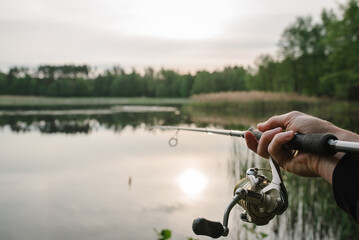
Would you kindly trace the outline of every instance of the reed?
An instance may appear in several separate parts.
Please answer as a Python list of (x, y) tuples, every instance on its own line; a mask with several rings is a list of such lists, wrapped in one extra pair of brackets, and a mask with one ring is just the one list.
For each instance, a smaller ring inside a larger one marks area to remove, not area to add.
[(294, 93), (267, 92), (259, 91), (236, 91), (232, 92), (225, 92), (211, 93), (195, 95), (192, 96), (192, 100), (199, 102), (252, 102), (256, 101), (267, 102), (286, 101), (286, 102), (290, 101), (301, 102), (317, 102), (322, 100), (321, 98), (308, 96), (299, 95)]

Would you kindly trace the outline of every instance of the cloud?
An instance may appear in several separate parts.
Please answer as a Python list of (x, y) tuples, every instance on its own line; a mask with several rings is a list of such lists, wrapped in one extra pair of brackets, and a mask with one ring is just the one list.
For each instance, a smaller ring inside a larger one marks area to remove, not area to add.
[(110, 66), (117, 64), (127, 68), (163, 67), (192, 72), (199, 69), (217, 69), (227, 65), (243, 65), (252, 64), (257, 56), (267, 53), (274, 54), (281, 33), (288, 24), (294, 21), (296, 16), (309, 15), (318, 15), (324, 6), (331, 7), (336, 6), (334, 1), (323, 0), (313, 1), (305, 0), (296, 2), (280, 0), (267, 1), (263, 0), (226, 0), (221, 2), (215, 1), (193, 1), (187, 0), (170, 2), (163, 0), (146, 1), (140, 0), (106, 0), (99, 2), (94, 0), (62, 1), (30, 0), (32, 1), (15, 0), (0, 2), (0, 31), (2, 36), (0, 40), (0, 69), (5, 69), (13, 65), (37, 66), (39, 64), (89, 64), (97, 66)]
[(58, 64), (65, 63), (86, 63), (96, 65), (106, 65), (119, 64), (125, 67), (144, 67), (149, 66), (158, 67), (172, 67), (178, 69), (188, 69), (205, 68), (209, 65), (213, 67), (223, 65), (223, 62), (235, 64), (244, 64), (249, 57), (251, 51), (260, 50), (271, 47), (272, 43), (258, 38), (247, 41), (240, 38), (241, 36), (234, 38), (227, 36), (223, 38), (191, 40), (177, 39), (149, 36), (131, 36), (104, 30), (93, 29), (65, 23), (60, 23), (36, 21), (15, 21), (0, 22), (0, 29), (6, 29), (7, 33), (1, 39), (0, 50), (2, 54), (0, 65), (5, 60), (15, 65), (19, 64), (28, 65), (46, 63)]

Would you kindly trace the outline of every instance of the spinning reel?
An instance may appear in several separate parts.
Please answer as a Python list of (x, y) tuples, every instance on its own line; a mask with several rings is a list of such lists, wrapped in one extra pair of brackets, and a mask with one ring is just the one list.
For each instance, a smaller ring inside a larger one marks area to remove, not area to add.
[[(260, 173), (260, 169), (256, 168), (249, 168), (246, 173), (246, 177), (239, 181), (234, 190), (234, 196), (225, 210), (223, 218), (223, 223), (210, 221), (203, 218), (198, 218), (193, 221), (192, 228), (195, 234), (209, 236), (213, 238), (217, 238), (221, 236), (227, 236), (229, 232), (228, 225), (229, 215), (233, 207), (238, 204), (245, 210), (239, 215), (243, 221), (259, 225), (265, 225), (277, 215), (281, 215), (288, 207), (288, 199), (287, 192), (282, 180), (280, 168), (276, 162), (270, 157), (270, 163), (272, 175), (272, 180), (270, 180), (264, 175)], [(293, 139), (286, 144), (285, 147), (292, 150), (297, 150), (324, 156), (332, 156), (338, 152), (354, 153), (359, 154), (359, 143), (355, 142), (341, 141), (335, 136), (329, 133), (314, 133), (304, 134), (296, 133)], [(169, 141), (169, 145), (173, 147), (178, 144), (178, 130), (201, 132), (217, 134), (244, 138), (245, 131), (196, 128), (192, 128), (168, 126), (160, 126), (157, 128), (177, 130), (175, 134)], [(253, 133), (258, 141), (263, 134), (259, 131), (251, 128), (247, 130)]]
[(280, 169), (276, 162), (270, 158), (270, 163), (272, 174), (272, 180), (270, 181), (265, 175), (261, 174), (259, 168), (249, 168), (246, 173), (246, 177), (240, 180), (234, 189), (234, 196), (233, 198), (225, 210), (223, 218), (223, 223), (210, 221), (203, 218), (198, 218), (193, 221), (192, 228), (195, 234), (209, 236), (213, 238), (217, 238), (221, 236), (227, 236), (229, 232), (228, 225), (229, 216), (232, 209), (237, 204), (241, 206), (244, 210), (240, 215), (241, 220), (258, 225), (266, 225), (276, 215), (280, 215), (288, 208), (288, 199), (287, 192), (283, 184)]

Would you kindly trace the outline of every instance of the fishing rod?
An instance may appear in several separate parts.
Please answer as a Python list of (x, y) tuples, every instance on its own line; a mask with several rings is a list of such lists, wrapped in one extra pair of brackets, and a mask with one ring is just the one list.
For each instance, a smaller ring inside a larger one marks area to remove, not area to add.
[[(242, 178), (236, 185), (234, 189), (234, 196), (226, 208), (224, 214), (222, 223), (208, 220), (204, 218), (197, 218), (193, 221), (192, 228), (195, 234), (200, 235), (205, 235), (214, 238), (228, 235), (229, 231), (228, 224), (230, 212), (235, 205), (240, 205), (244, 210), (240, 215), (241, 220), (258, 225), (265, 225), (277, 215), (281, 215), (288, 207), (288, 195), (282, 179), (281, 172), (278, 164), (270, 156), (269, 160), (272, 174), (272, 179), (270, 180), (261, 172), (267, 169), (249, 168), (246, 172), (246, 177)], [(326, 156), (331, 156), (338, 152), (355, 153), (359, 153), (359, 143), (338, 140), (333, 134), (325, 133), (316, 133), (304, 134), (296, 133), (292, 140), (287, 143), (285, 147), (292, 150), (298, 150)], [(178, 132), (182, 130), (224, 135), (244, 138), (246, 132), (251, 131), (258, 141), (261, 137), (263, 133), (253, 128), (244, 131), (197, 128), (193, 128), (170, 126), (157, 126), (156, 128), (167, 130), (176, 130), (174, 136), (170, 138), (169, 145), (173, 147), (178, 144)]]
[[(328, 133), (312, 133), (306, 134), (296, 133), (292, 140), (287, 143), (286, 147), (291, 150), (298, 150), (310, 153), (327, 156), (331, 156), (338, 152), (353, 153), (359, 153), (359, 143), (357, 142), (343, 141), (339, 140), (335, 135)], [(199, 128), (179, 127), (173, 126), (156, 126), (155, 128), (167, 130), (176, 130), (175, 135), (170, 139), (169, 144), (172, 146), (176, 146), (178, 143), (178, 133), (180, 130), (185, 131), (203, 132), (203, 133), (224, 135), (244, 138), (246, 132), (249, 131), (253, 133), (257, 140), (261, 139), (262, 133), (258, 130), (250, 127), (247, 131), (231, 130), (215, 129)]]

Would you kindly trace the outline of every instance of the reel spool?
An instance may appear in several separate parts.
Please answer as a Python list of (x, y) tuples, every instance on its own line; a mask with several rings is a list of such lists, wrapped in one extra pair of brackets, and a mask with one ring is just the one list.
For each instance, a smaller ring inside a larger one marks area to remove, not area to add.
[[(239, 199), (238, 203), (245, 211), (239, 215), (242, 221), (253, 223), (257, 225), (265, 225), (276, 215), (271, 212), (266, 211), (263, 207), (259, 206), (261, 205), (244, 199)], [(260, 174), (258, 168), (249, 168), (246, 173), (246, 177), (240, 180), (237, 184), (234, 189), (234, 196), (238, 189), (244, 189), (248, 191), (251, 191), (259, 193), (266, 187), (270, 184), (270, 180), (264, 175)]]

